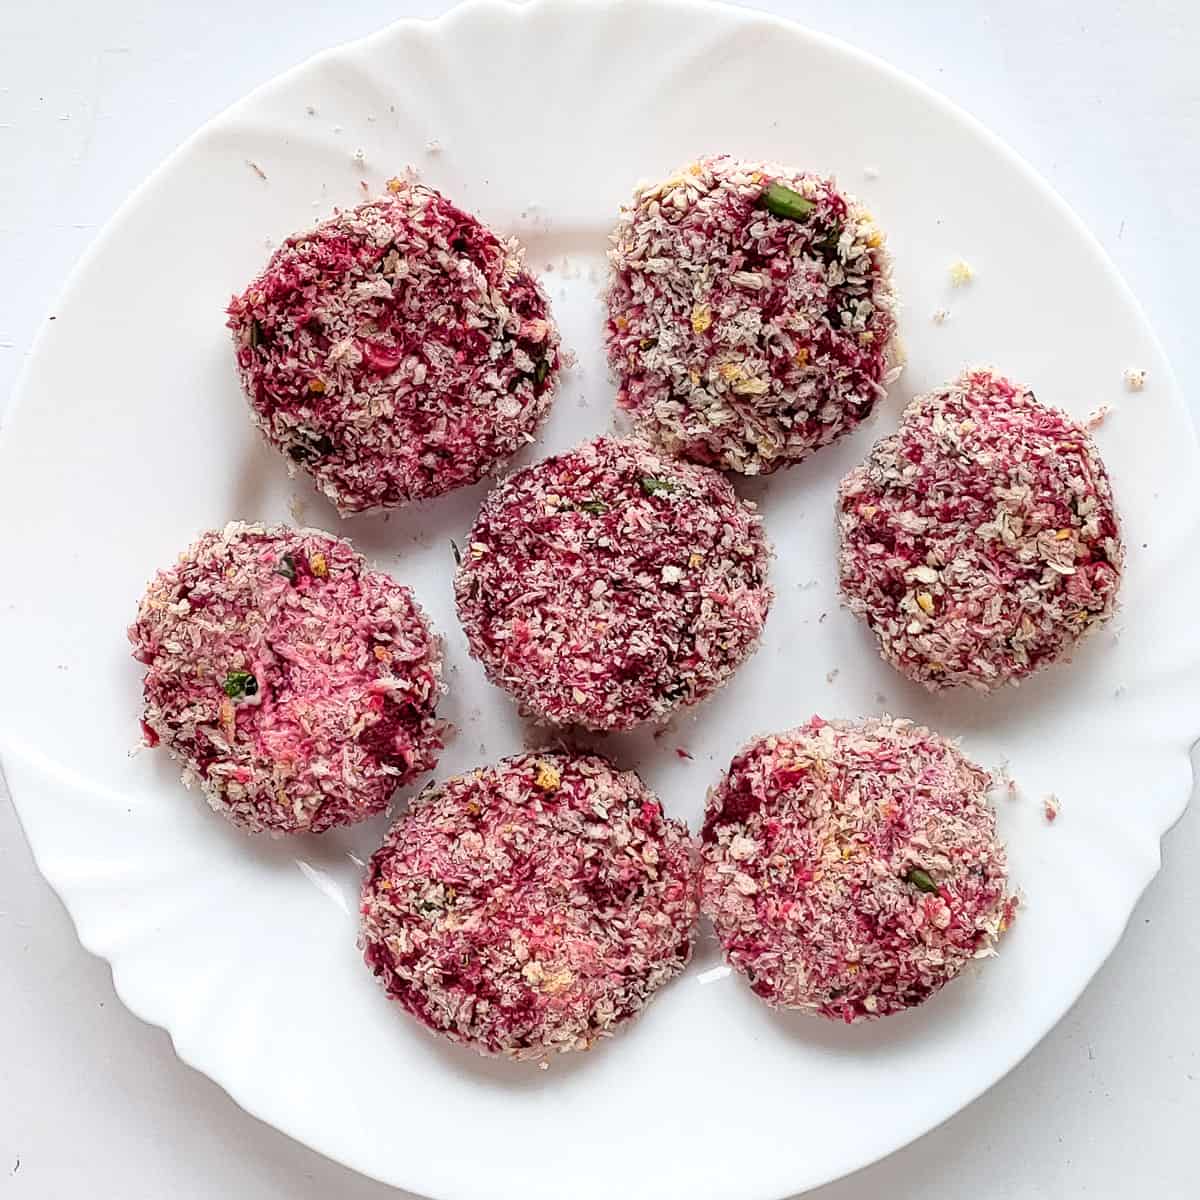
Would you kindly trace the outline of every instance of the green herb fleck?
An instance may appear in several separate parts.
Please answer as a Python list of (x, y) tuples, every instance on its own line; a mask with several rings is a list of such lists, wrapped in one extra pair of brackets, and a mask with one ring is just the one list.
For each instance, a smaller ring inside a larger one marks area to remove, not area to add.
[(580, 511), (586, 512), (595, 515), (600, 515), (608, 511), (609, 506), (605, 503), (600, 501), (586, 501), (577, 506)]
[(822, 256), (829, 260), (837, 256), (839, 243), (843, 232), (843, 227), (835, 221), (825, 233), (823, 237), (813, 242), (814, 248), (821, 252)]
[(639, 344), (639, 348), (644, 351), (647, 351), (657, 345), (657, 339), (648, 337), (640, 340)]
[(283, 577), (294, 584), (296, 577), (295, 563), (293, 558), (290, 554), (284, 554), (275, 569), (274, 573)]
[(225, 678), (223, 689), (225, 695), (233, 699), (239, 699), (255, 695), (258, 691), (258, 682), (252, 673), (244, 671), (230, 671)]
[(640, 486), (647, 496), (654, 496), (660, 494), (673, 494), (676, 490), (676, 484), (669, 480), (652, 477), (641, 477)]
[(457, 565), (461, 565), (462, 557), (460, 548), (454, 539), (450, 539), (450, 545), (454, 559)]
[(804, 221), (815, 210), (816, 204), (799, 193), (778, 183), (771, 183), (762, 195), (761, 202), (769, 212), (781, 217)]
[(287, 453), (296, 462), (312, 462), (329, 454), (333, 451), (334, 445), (331, 439), (326, 435), (317, 435), (299, 427), (294, 435), (298, 440), (288, 447)]
[(541, 387), (546, 381), (550, 372), (550, 364), (548, 359), (542, 358), (535, 365), (533, 376), (536, 384)]
[(912, 867), (905, 876), (906, 881), (925, 893), (937, 893), (939, 889), (937, 885), (929, 874), (924, 870), (918, 867)]

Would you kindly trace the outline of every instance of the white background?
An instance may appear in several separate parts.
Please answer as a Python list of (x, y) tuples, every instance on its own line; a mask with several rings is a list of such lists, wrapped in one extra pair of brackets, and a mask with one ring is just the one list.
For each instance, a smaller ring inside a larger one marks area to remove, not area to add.
[[(887, 58), (963, 105), (1029, 159), (1080, 212), (1141, 298), (1189, 396), (1197, 396), (1195, 277), (1200, 266), (1200, 74), (1200, 7), (1191, 0), (987, 0), (855, 0), (854, 4), (777, 0), (767, 6)], [(0, 415), (34, 336), (72, 264), (132, 188), (193, 129), (254, 86), (327, 45), (360, 36), (403, 14), (436, 15), (446, 4), (408, 0), (212, 0), (180, 5), (139, 0), (1, 0), (0, 31)], [(60, 903), (37, 874), (0, 784), (0, 1194), (34, 1200), (232, 1197), (236, 1200), (383, 1200), (401, 1195), (327, 1162), (245, 1115), (214, 1085), (175, 1060), (166, 1036), (135, 1021), (115, 1000), (106, 966), (82, 952)], [(930, 1200), (1156, 1196), (1161, 1200), (1195, 1196), (1195, 1140), (1200, 1120), (1200, 808), (1193, 807), (1165, 842), (1163, 871), (1137, 909), (1119, 950), (1057, 1030), (1006, 1080), (948, 1124), (880, 1164), (813, 1194), (821, 1200)], [(821, 98), (806, 96), (798, 79), (796, 120), (820, 119)], [(19, 564), (0, 564), (0, 590), (19, 585)], [(937, 1088), (937, 1079), (896, 1079), (897, 1088)]]

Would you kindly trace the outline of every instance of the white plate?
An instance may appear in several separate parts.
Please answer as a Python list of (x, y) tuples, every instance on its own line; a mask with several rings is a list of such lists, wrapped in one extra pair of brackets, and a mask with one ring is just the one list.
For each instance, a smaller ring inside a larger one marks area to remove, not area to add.
[[(70, 909), (84, 945), (111, 960), (116, 987), (132, 1011), (170, 1031), (180, 1056), (221, 1083), (245, 1108), (328, 1155), (387, 1182), (454, 1199), (779, 1197), (858, 1168), (947, 1118), (1013, 1066), (1062, 1015), (1114, 946), (1190, 790), (1189, 743), (1200, 728), (1196, 445), (1169, 370), (1140, 312), (1095, 243), (1041, 181), (969, 118), (889, 68), (828, 40), (745, 10), (656, 2), (467, 6), (434, 23), (406, 22), (295, 69), (202, 129), (143, 186), (85, 257), (36, 347), (4, 440), (0, 469), (4, 766), (37, 860)], [(606, 747), (622, 764), (637, 765), (675, 813), (697, 822), (706, 789), (746, 737), (811, 715), (857, 716), (886, 707), (962, 737), (969, 753), (993, 765), (1008, 759), (1022, 795), (1000, 802), (1000, 820), (1028, 906), (999, 956), (913, 1013), (854, 1029), (770, 1012), (717, 963), (711, 940), (639, 1023), (590, 1055), (559, 1060), (545, 1073), (442, 1045), (385, 1001), (354, 949), (358, 864), (379, 838), (383, 822), (317, 839), (247, 840), (182, 790), (164, 754), (128, 755), (137, 738), (140, 675), (123, 638), (145, 580), (204, 528), (235, 518), (283, 520), (299, 495), (308, 521), (342, 531), (414, 588), (449, 641), (450, 715), (463, 729), (440, 768), (446, 773), (520, 749), (525, 730), (467, 655), (451, 607), (449, 538), (468, 527), (481, 487), (392, 517), (343, 524), (257, 440), (235, 382), (221, 308), (280, 238), (414, 163), (427, 180), (526, 242), (578, 362), (535, 453), (558, 449), (609, 424), (612, 393), (599, 346), (604, 237), (633, 183), (717, 149), (833, 172), (876, 211), (895, 252), (911, 364), (875, 422), (797, 469), (756, 486), (779, 556), (773, 573), (779, 596), (762, 650), (718, 700), (662, 738), (612, 737)], [(1123, 614), (1066, 666), (997, 697), (927, 697), (881, 664), (865, 631), (835, 604), (832, 507), (835, 482), (895, 420), (905, 399), (975, 361), (990, 360), (1080, 418), (1105, 402), (1116, 410), (1099, 434), (1123, 512), (1130, 553)], [(961, 255), (978, 271), (968, 288), (950, 289), (947, 266)], [(1130, 364), (1149, 370), (1145, 392), (1126, 393), (1121, 375)], [(1063, 804), (1051, 828), (1039, 801), (1053, 791)]]

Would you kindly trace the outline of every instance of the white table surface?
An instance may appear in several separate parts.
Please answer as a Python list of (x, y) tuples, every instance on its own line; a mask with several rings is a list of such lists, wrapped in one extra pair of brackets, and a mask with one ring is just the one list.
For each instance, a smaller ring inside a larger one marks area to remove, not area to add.
[[(1192, 0), (854, 0), (777, 0), (767, 6), (885, 57), (968, 108), (1035, 165), (1083, 216), (1142, 300), (1188, 395), (1197, 393), (1195, 271), (1200, 270), (1200, 81), (1200, 6)], [(208, 0), (195, 4), (132, 0), (3, 0), (0, 20), (0, 415), (34, 335), (73, 263), (133, 187), (194, 128), (259, 83), (326, 46), (367, 33), (400, 15), (433, 15), (448, 5), (430, 0)], [(81, 950), (63, 908), (36, 871), (0, 782), (0, 1194), (34, 1200), (138, 1200), (170, 1194), (176, 1200), (381, 1200), (401, 1195), (328, 1162), (244, 1114), (216, 1086), (177, 1061), (166, 1036), (131, 1017), (114, 997), (107, 966)], [(812, 1194), (822, 1200), (930, 1200), (1155, 1196), (1157, 1200), (1194, 1197), (1200, 1104), (1200, 807), (1194, 806), (1165, 842), (1163, 870), (1135, 912), (1123, 942), (1073, 1011), (1016, 1071), (956, 1119), (879, 1164)], [(896, 1086), (937, 1087), (934, 1078)], [(0, 591), (11, 570), (0, 565)]]

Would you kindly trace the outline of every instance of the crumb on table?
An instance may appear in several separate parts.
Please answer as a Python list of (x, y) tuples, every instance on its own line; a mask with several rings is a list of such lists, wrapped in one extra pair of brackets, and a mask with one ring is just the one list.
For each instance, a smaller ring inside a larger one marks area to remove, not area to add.
[(950, 265), (949, 272), (951, 284), (955, 287), (961, 287), (971, 282), (976, 275), (971, 265), (964, 260), (959, 258)]

